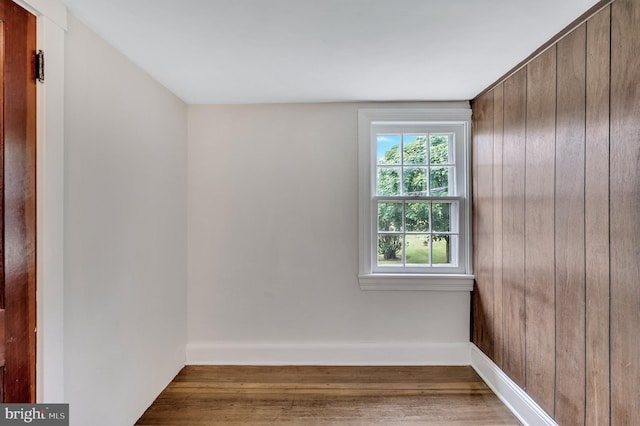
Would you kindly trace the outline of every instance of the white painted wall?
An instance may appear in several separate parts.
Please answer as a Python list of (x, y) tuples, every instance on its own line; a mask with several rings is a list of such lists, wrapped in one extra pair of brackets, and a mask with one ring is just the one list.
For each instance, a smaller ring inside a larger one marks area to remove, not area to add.
[(63, 203), (64, 183), (64, 30), (46, 17), (40, 16), (38, 20), (38, 46), (46, 52), (46, 78), (44, 84), (38, 84), (37, 103), (38, 121), (37, 150), (37, 238), (37, 349), (36, 388), (38, 401), (57, 402), (64, 402), (64, 295), (63, 291), (64, 275), (64, 207)]
[(185, 104), (95, 35), (76, 19), (70, 15), (66, 39), (65, 82), (65, 249), (64, 257), (65, 279), (65, 400), (70, 403), (72, 425), (116, 426), (133, 424), (141, 414), (184, 364), (186, 336), (186, 168), (187, 108)]
[(302, 363), (353, 364), (447, 363), (447, 350), (435, 356), (433, 349), (459, 348), (468, 355), (469, 327), (469, 292), (394, 291), (361, 291), (358, 285), (358, 233), (357, 110), (363, 107), (386, 107), (390, 104), (294, 104), (210, 106), (189, 106), (188, 313), (187, 363)]

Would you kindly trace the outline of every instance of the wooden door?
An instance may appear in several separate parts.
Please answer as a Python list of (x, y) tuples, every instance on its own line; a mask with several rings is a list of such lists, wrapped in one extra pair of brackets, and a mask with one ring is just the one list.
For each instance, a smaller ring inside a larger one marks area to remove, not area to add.
[(36, 96), (35, 67), (36, 39), (36, 18), (10, 0), (0, 0), (0, 83), (0, 147), (1, 202), (0, 241), (1, 258), (0, 267), (0, 401), (5, 402), (35, 402), (36, 305), (35, 300), (36, 261), (35, 242), (36, 220), (35, 200), (36, 190), (35, 169), (36, 147), (36, 118), (35, 114)]

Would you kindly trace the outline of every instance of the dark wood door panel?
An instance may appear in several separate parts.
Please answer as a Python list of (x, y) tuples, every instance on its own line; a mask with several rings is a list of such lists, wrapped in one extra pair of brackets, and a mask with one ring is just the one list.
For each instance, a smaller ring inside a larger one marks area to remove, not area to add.
[(35, 261), (35, 203), (36, 189), (35, 174), (36, 124), (35, 120), (36, 86), (34, 75), (34, 56), (36, 48), (35, 17), (11, 1), (2, 0), (1, 10), (3, 25), (4, 82), (3, 99), (3, 221), (4, 243), (3, 252), (5, 331), (5, 402), (35, 402), (35, 280), (36, 276)]

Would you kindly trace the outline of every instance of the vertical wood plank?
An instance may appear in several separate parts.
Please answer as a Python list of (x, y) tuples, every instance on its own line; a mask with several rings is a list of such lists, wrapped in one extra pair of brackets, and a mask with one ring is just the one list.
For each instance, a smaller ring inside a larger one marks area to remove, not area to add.
[(503, 341), (503, 301), (502, 274), (502, 218), (503, 214), (502, 207), (502, 183), (503, 127), (503, 97), (504, 91), (501, 83), (493, 89), (494, 99), (493, 150), (493, 220), (494, 218), (493, 229), (494, 233), (493, 260), (494, 319), (493, 326), (494, 362), (500, 367), (502, 367), (504, 346)]
[(584, 227), (585, 131), (585, 82), (586, 52), (586, 25), (581, 25), (557, 44), (557, 116), (556, 139), (556, 201), (555, 205), (556, 283), (556, 420), (559, 424), (584, 424), (585, 418), (585, 243)]
[(609, 106), (610, 58), (610, 6), (587, 21), (586, 106), (585, 226), (586, 297), (586, 425), (610, 425), (609, 382), (609, 209)]
[(525, 231), (526, 326), (526, 378), (527, 391), (547, 413), (553, 415), (555, 402), (555, 295), (554, 256), (554, 180), (555, 158), (556, 84), (556, 49), (554, 45), (527, 65), (527, 121), (525, 197), (526, 210)]
[(524, 281), (524, 243), (525, 139), (526, 105), (526, 70), (522, 69), (504, 82), (503, 196), (503, 275), (504, 341), (505, 350), (503, 360), (504, 371), (521, 387), (525, 387), (525, 304)]
[(640, 167), (640, 113), (640, 2), (636, 0), (618, 0), (612, 4), (611, 33), (611, 62), (610, 205), (610, 232), (611, 350), (611, 423), (615, 425), (627, 425), (636, 424), (640, 418), (640, 399), (638, 393), (640, 378), (640, 258)]
[(474, 189), (475, 199), (474, 211), (475, 229), (475, 240), (474, 272), (476, 277), (473, 295), (473, 320), (474, 326), (473, 335), (474, 343), (488, 356), (493, 359), (493, 207), (492, 203), (493, 175), (493, 92), (488, 92), (474, 103), (476, 119), (475, 138), (475, 164), (477, 175), (476, 185)]

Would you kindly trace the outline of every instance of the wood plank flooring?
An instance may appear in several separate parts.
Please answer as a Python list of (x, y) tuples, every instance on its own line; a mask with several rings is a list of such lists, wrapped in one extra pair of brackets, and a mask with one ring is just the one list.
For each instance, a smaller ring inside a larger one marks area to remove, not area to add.
[(186, 366), (174, 379), (138, 421), (136, 425), (331, 425), (516, 425), (520, 424), (479, 377), (471, 367), (364, 367), (270, 366)]

